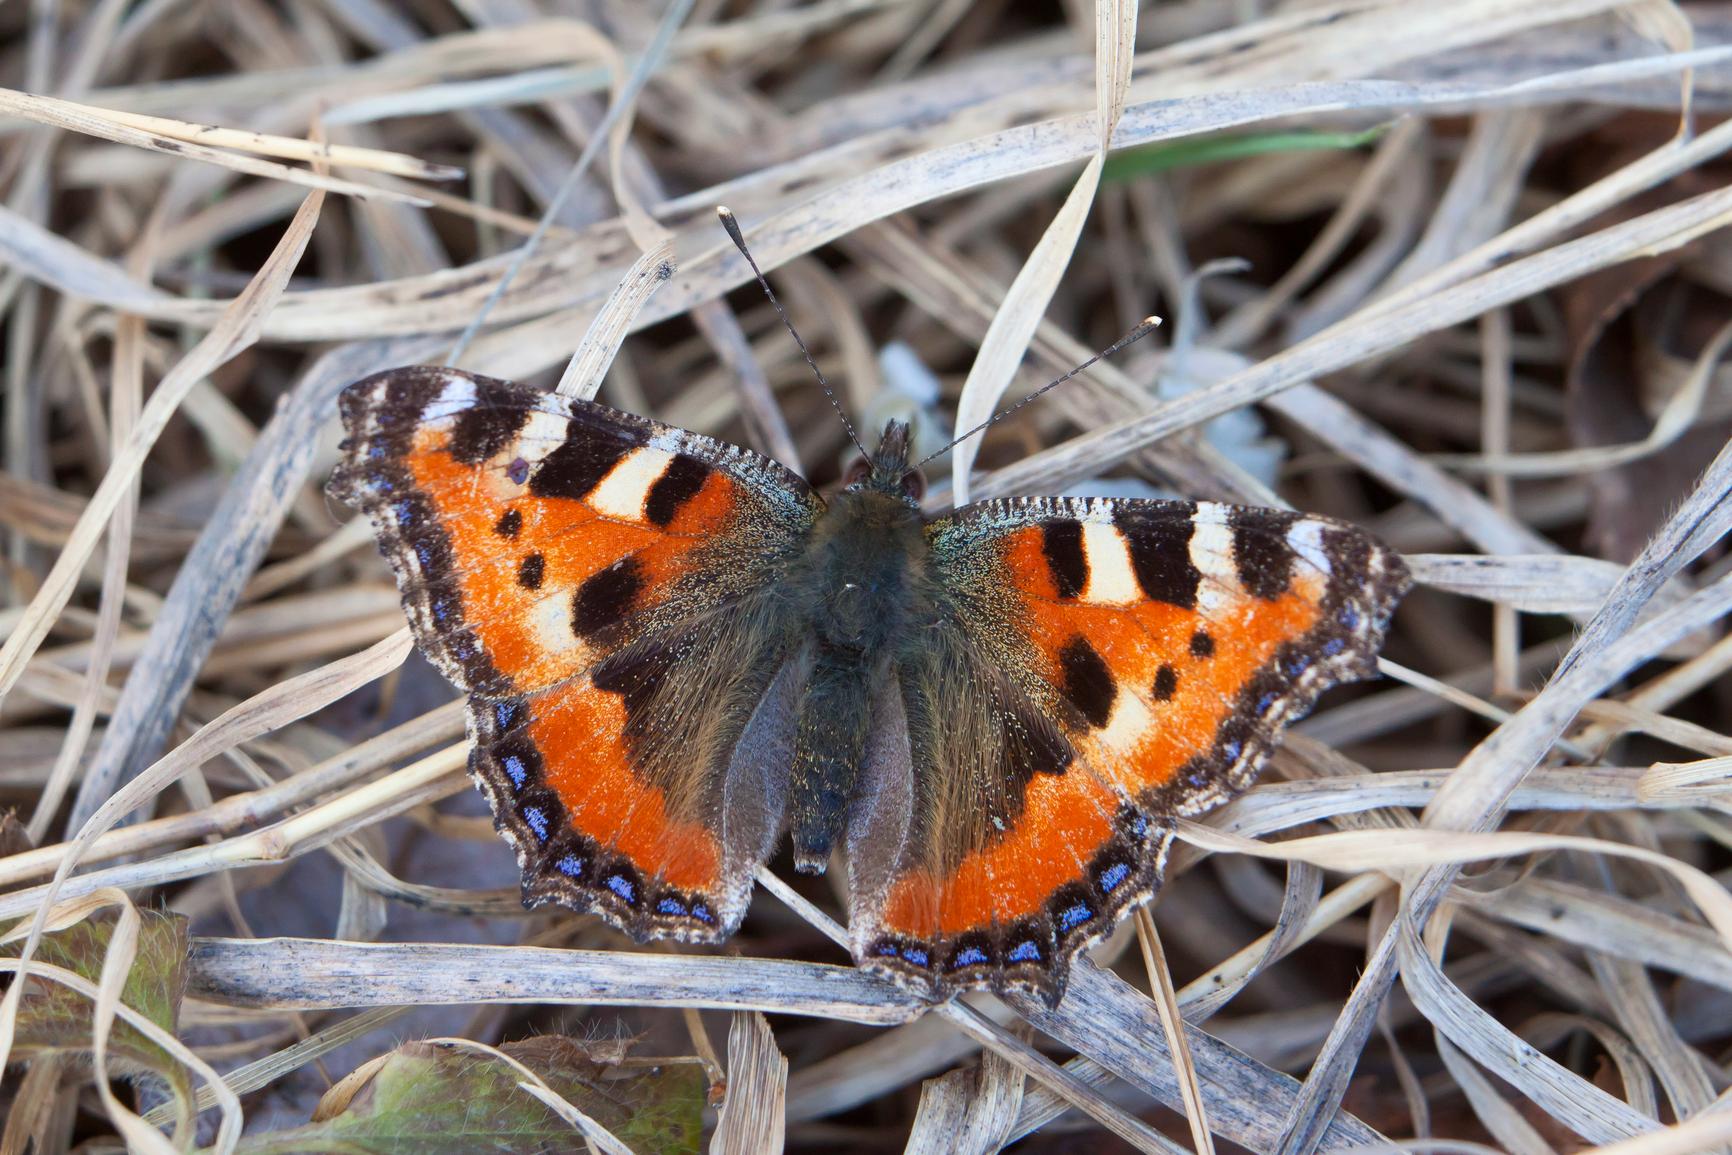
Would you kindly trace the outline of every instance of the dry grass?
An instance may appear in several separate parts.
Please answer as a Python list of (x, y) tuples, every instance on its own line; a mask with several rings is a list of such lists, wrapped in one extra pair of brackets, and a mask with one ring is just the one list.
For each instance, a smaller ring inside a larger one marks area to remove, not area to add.
[[(1732, 19), (1725, 5), (1561, 0), (971, 4), (942, 0), (640, 3), (52, 0), (0, 7), (0, 322), (4, 329), (0, 719), (0, 911), (33, 976), (0, 1001), (0, 1149), (274, 1150), (271, 1131), (379, 1110), (386, 1085), (476, 1089), (484, 1068), (559, 1148), (677, 1150), (647, 1119), (668, 1072), (706, 1072), (712, 1149), (918, 1151), (1244, 1149), (1293, 1155), (1387, 1142), (1438, 1150), (1673, 1152), (1732, 1148), (1732, 742), (1729, 717), (1732, 373), (1718, 363), (1730, 340)], [(1360, 520), (1407, 554), (1420, 585), (1398, 617), (1381, 684), (1334, 694), (1287, 742), (1255, 790), (1185, 831), (1162, 902), (1080, 965), (1060, 1008), (975, 997), (934, 1011), (845, 965), (834, 891), (769, 871), (742, 932), (724, 952), (640, 950), (583, 917), (520, 909), (510, 855), (478, 814), (451, 692), (413, 653), (370, 532), (324, 500), (340, 388), (372, 370), (424, 360), (538, 382), (755, 446), (826, 482), (836, 476), (844, 433), (714, 219), (728, 203), (860, 425), (914, 412), (934, 443), (1084, 358), (1153, 310), (1165, 327), (956, 452), (934, 502), (1089, 485), (1292, 506)], [(583, 1039), (583, 1070), (521, 1041), (548, 1032)]]

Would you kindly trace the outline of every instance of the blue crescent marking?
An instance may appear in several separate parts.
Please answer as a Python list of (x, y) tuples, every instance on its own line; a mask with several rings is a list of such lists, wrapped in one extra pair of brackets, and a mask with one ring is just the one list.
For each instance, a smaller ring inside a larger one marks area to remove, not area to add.
[(984, 964), (989, 960), (989, 956), (979, 948), (971, 946), (959, 952), (952, 961), (952, 968), (960, 968)]
[(1109, 893), (1124, 881), (1130, 872), (1130, 867), (1124, 863), (1115, 863), (1101, 874), (1098, 884), (1103, 892)]
[(1093, 912), (1088, 906), (1078, 903), (1062, 911), (1057, 919), (1061, 931), (1067, 932), (1093, 918)]

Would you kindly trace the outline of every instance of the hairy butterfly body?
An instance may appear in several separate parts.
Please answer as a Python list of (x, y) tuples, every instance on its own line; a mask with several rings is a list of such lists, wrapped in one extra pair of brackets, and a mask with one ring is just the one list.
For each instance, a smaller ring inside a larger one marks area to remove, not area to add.
[(983, 502), (931, 520), (921, 515), (905, 427), (892, 422), (874, 453), (827, 502), (789, 470), (746, 450), (607, 408), (453, 370), (409, 367), (372, 376), (344, 392), (345, 456), (331, 491), (372, 518), (422, 649), (469, 696), (470, 765), (522, 867), (525, 901), (592, 911), (636, 937), (720, 941), (745, 913), (753, 873), (788, 835), (798, 870), (823, 871), (839, 849), (847, 859), (852, 949), (858, 963), (939, 997), (970, 987), (1015, 988), (1059, 998), (1070, 958), (1158, 888), (1175, 817), (1199, 814), (1247, 786), (1284, 727), (1331, 684), (1371, 675), (1387, 618), (1409, 582), (1400, 558), (1360, 530), (1329, 519), (1207, 503), (1033, 498)]

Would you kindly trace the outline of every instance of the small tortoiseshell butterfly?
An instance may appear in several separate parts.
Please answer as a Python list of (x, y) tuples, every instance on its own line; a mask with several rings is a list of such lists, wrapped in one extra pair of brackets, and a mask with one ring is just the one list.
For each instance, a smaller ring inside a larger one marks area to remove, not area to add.
[(981, 502), (933, 519), (921, 514), (906, 425), (890, 421), (874, 451), (827, 500), (782, 465), (745, 449), (605, 407), (455, 370), (419, 366), (386, 371), (348, 387), (342, 399), (346, 454), (330, 490), (372, 518), (422, 650), (469, 696), (470, 766), (522, 868), (524, 900), (594, 912), (634, 937), (719, 942), (740, 924), (757, 869), (788, 833), (799, 871), (822, 872), (838, 847), (847, 853), (852, 953), (859, 964), (940, 999), (965, 988), (1021, 989), (1057, 1001), (1072, 957), (1158, 889), (1176, 817), (1200, 814), (1248, 786), (1282, 729), (1333, 683), (1370, 676), (1387, 618), (1410, 582), (1400, 557), (1357, 528), (1325, 518), (1207, 503), (1034, 497)]

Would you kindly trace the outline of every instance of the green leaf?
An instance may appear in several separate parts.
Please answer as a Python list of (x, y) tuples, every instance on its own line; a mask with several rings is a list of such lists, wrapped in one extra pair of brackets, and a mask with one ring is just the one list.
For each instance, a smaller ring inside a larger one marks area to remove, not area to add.
[[(331, 1090), (309, 1125), (248, 1137), (239, 1146), (243, 1155), (297, 1152), (341, 1152), (347, 1155), (435, 1155), (486, 1151), (503, 1155), (583, 1148), (572, 1126), (520, 1087), (521, 1074), (495, 1057), (446, 1043), (407, 1043)], [(669, 1155), (698, 1151), (706, 1082), (697, 1064), (598, 1057), (597, 1049), (564, 1036), (541, 1036), (499, 1048), (537, 1074), (552, 1090), (612, 1132), (638, 1155)]]
[[(184, 916), (142, 910), (136, 956), (122, 989), (121, 1001), (170, 1033), (175, 1033), (187, 981), (188, 933)], [(83, 995), (50, 979), (30, 978), (21, 1001), (13, 1057), (20, 1060), (51, 1054), (89, 1055), (93, 1047), (93, 1003)], [(43, 937), (33, 959), (71, 971), (97, 984), (118, 918), (105, 912)], [(190, 1103), (190, 1079), (184, 1067), (118, 1016), (110, 1034), (107, 1056), (111, 1072), (124, 1076), (152, 1073), (166, 1080), (183, 1103)], [(17, 941), (0, 947), (0, 956), (17, 958), (22, 944)]]
[(1109, 157), (1102, 178), (1103, 182), (1121, 181), (1182, 168), (1192, 168), (1228, 160), (1273, 153), (1301, 151), (1357, 149), (1373, 143), (1391, 127), (1386, 124), (1356, 133), (1340, 133), (1301, 131), (1279, 133), (1223, 134), (1184, 139), (1116, 152)]
[[(185, 990), (188, 941), (185, 917), (143, 910), (135, 960), (122, 989), (121, 1001), (170, 1033), (176, 1030), (180, 1005)], [(14, 1057), (50, 1052), (89, 1052), (93, 1042), (93, 1005), (86, 997), (52, 980), (31, 979), (21, 1002)], [(44, 935), (33, 958), (73, 972), (96, 984), (117, 922), (113, 914), (99, 914), (65, 929)], [(159, 1072), (178, 1064), (136, 1030), (117, 1018), (110, 1036), (110, 1060), (119, 1069), (129, 1063)], [(0, 955), (17, 958), (22, 944), (16, 941), (0, 948)]]

